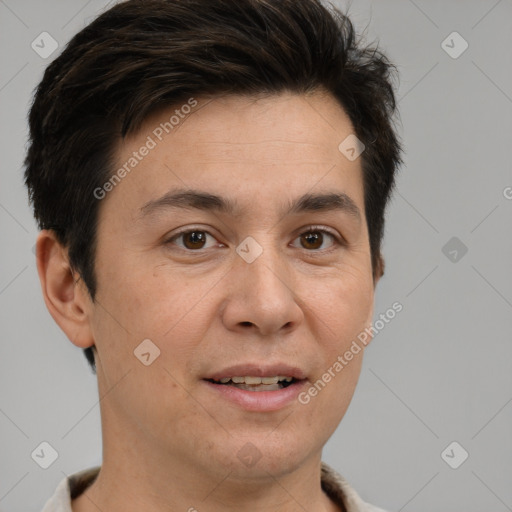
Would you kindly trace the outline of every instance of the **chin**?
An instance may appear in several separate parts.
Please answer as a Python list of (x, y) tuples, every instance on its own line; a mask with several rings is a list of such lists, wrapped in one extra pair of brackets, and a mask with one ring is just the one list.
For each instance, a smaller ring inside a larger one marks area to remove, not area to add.
[(233, 447), (223, 454), (223, 464), (231, 473), (230, 477), (237, 479), (244, 479), (267, 480), (271, 478), (281, 478), (291, 473), (301, 466), (311, 455), (313, 448), (308, 446), (304, 439), (300, 440), (297, 436), (289, 435), (287, 440), (282, 438), (270, 440), (268, 431), (265, 435), (245, 438), (237, 441)]

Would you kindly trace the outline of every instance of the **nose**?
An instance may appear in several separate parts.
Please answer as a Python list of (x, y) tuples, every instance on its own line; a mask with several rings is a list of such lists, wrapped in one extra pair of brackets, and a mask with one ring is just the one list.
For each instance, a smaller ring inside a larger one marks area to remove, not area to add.
[(278, 335), (294, 330), (301, 323), (303, 316), (303, 311), (297, 288), (297, 283), (293, 270), (282, 253), (267, 245), (262, 253), (252, 262), (236, 255), (232, 270), (228, 275), (229, 282), (226, 288), (227, 294), (224, 301), (222, 312), (223, 323), (229, 330), (247, 333), (250, 329), (264, 336)]

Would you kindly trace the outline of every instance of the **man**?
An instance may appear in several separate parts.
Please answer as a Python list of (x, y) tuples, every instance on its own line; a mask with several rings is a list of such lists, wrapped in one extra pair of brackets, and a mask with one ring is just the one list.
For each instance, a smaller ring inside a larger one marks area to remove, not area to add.
[(31, 141), (26, 160), (25, 179), (41, 231), (37, 241), (37, 264), (45, 302), (52, 316), (74, 345), (83, 349), (98, 379), (103, 439), (103, 464), (63, 479), (44, 511), (261, 511), (380, 511), (363, 500), (340, 475), (321, 461), (322, 448), (343, 418), (354, 392), (362, 364), (362, 347), (349, 358), (342, 357), (371, 325), (375, 287), (384, 270), (380, 249), (387, 203), (402, 150), (390, 120), (396, 106), (390, 80), (391, 64), (378, 49), (359, 46), (348, 18), (314, 0), (133, 0), (117, 4), (76, 35), (43, 75), (30, 114)]

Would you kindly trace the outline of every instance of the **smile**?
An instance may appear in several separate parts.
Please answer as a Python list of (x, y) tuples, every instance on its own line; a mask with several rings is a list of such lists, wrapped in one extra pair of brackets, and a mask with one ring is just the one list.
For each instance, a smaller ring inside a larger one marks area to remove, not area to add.
[(259, 377), (255, 376), (235, 376), (231, 377), (225, 377), (218, 380), (212, 379), (208, 379), (211, 383), (231, 386), (248, 391), (276, 391), (284, 388), (292, 384), (295, 380), (293, 377), (285, 376)]

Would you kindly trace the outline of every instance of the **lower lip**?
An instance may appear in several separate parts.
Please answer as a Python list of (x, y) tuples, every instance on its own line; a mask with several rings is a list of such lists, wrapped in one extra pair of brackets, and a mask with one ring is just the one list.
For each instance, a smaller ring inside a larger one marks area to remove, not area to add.
[(204, 380), (203, 382), (213, 391), (225, 399), (247, 410), (263, 412), (275, 411), (283, 408), (296, 400), (301, 391), (306, 384), (306, 380), (297, 381), (286, 387), (278, 390), (270, 391), (248, 391), (229, 385), (217, 384)]

